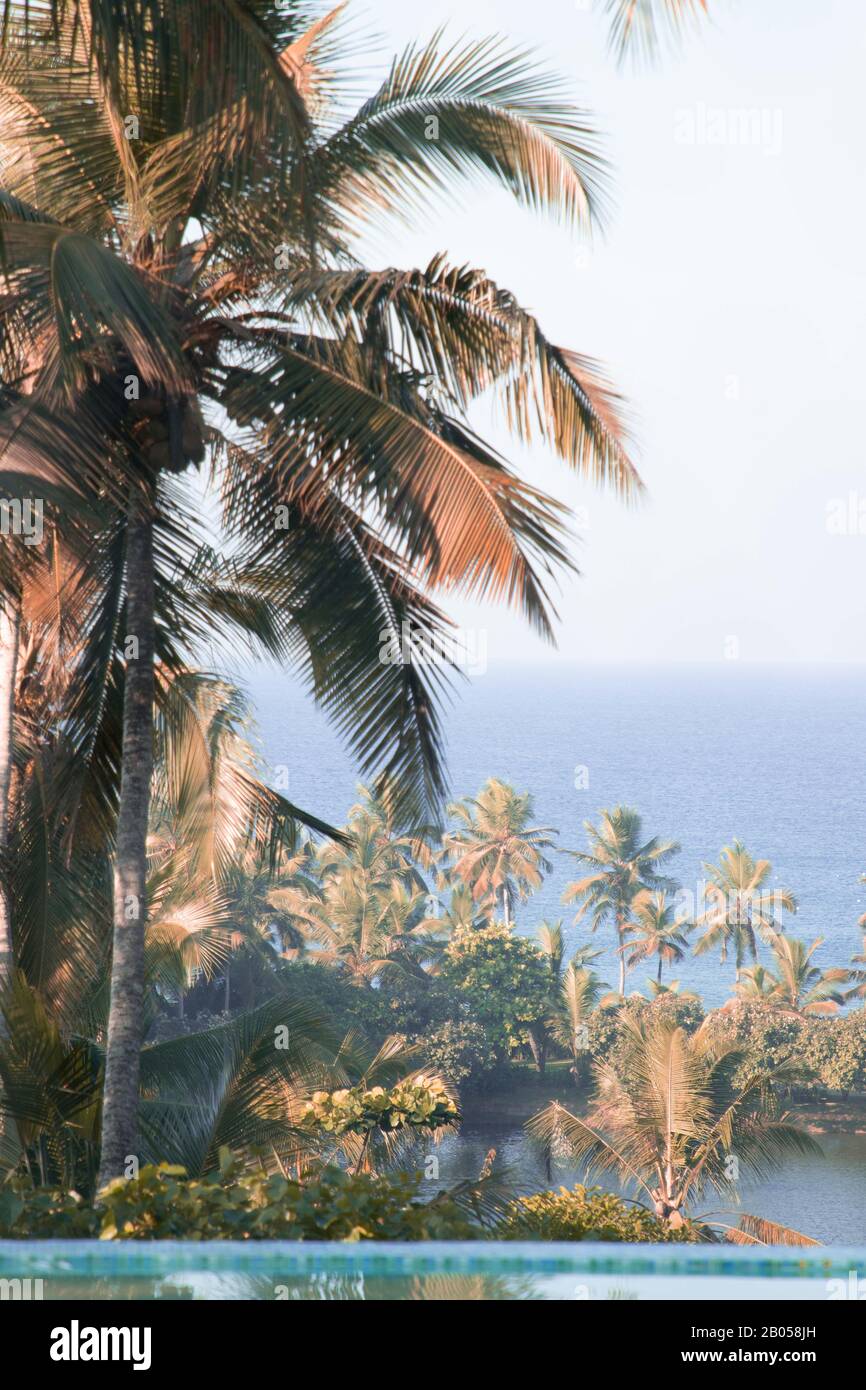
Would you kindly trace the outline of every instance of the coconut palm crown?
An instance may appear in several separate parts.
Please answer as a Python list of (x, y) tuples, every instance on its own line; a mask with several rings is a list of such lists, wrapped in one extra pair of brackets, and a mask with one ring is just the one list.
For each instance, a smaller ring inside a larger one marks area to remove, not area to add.
[(476, 797), (450, 804), (448, 811), (459, 827), (445, 834), (444, 845), (453, 860), (454, 873), (471, 889), (475, 901), (490, 898), (501, 911), (504, 924), (510, 925), (515, 900), (525, 900), (531, 890), (536, 889), (551, 866), (544, 852), (553, 847), (555, 831), (548, 827), (532, 827), (533, 799), (529, 793), (517, 793), (513, 787), (497, 778), (490, 778)]
[(622, 950), (628, 925), (639, 896), (647, 892), (674, 888), (674, 882), (660, 873), (660, 868), (679, 851), (679, 843), (652, 837), (645, 842), (641, 817), (632, 807), (620, 806), (601, 812), (598, 827), (588, 821), (583, 824), (589, 841), (589, 851), (566, 851), (589, 871), (583, 878), (567, 885), (563, 895), (563, 902), (577, 902), (581, 904), (574, 922), (580, 922), (588, 913), (593, 931), (609, 922), (614, 926), (620, 956), (619, 993), (625, 995), (625, 957)]
[(737, 979), (748, 955), (756, 961), (759, 938), (772, 946), (781, 933), (781, 912), (797, 912), (797, 900), (789, 888), (766, 888), (773, 868), (769, 860), (753, 858), (740, 840), (735, 840), (721, 851), (718, 864), (705, 864), (704, 869), (708, 877), (704, 892), (709, 906), (697, 917), (696, 926), (703, 929), (694, 947), (696, 956), (719, 948), (721, 960), (725, 962), (730, 946), (734, 949)]
[(769, 971), (758, 965), (743, 971), (735, 987), (735, 993), (740, 998), (759, 1001), (791, 1013), (806, 1015), (824, 1015), (837, 1013), (847, 996), (842, 987), (852, 979), (851, 971), (843, 967), (821, 969), (813, 963), (812, 958), (823, 943), (823, 937), (816, 938), (808, 948), (803, 941), (779, 934), (771, 943), (775, 962), (775, 971)]
[(643, 890), (636, 897), (633, 904), (632, 922), (625, 928), (631, 939), (619, 949), (626, 954), (626, 963), (629, 969), (655, 956), (657, 960), (657, 983), (661, 984), (663, 966), (676, 964), (684, 959), (688, 948), (687, 933), (690, 927), (677, 914), (676, 904), (662, 891)]

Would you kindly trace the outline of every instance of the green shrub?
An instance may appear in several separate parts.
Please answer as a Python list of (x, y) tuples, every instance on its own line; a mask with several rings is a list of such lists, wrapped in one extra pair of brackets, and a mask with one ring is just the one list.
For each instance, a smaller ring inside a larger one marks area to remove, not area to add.
[(757, 1069), (771, 1073), (781, 1065), (789, 1064), (793, 1059), (803, 1063), (803, 1040), (809, 1021), (759, 1003), (741, 1000), (728, 1009), (714, 1011), (708, 1017), (704, 1030), (714, 1042), (734, 1045), (744, 1053), (743, 1060), (736, 1074), (736, 1083), (741, 1084)]
[(482, 1232), (446, 1192), (429, 1203), (418, 1199), (420, 1174), (351, 1175), (333, 1165), (301, 1182), (278, 1175), (237, 1175), (228, 1164), (223, 1175), (189, 1182), (182, 1169), (167, 1165), (144, 1167), (136, 1179), (117, 1180), (101, 1193), (96, 1206), (73, 1194), (7, 1186), (0, 1193), (0, 1238), (59, 1238), (229, 1240), (291, 1239), (304, 1240), (399, 1240), (468, 1239)]
[(50, 1238), (55, 1239), (92, 1238), (99, 1236), (99, 1215), (90, 1203), (75, 1192), (27, 1186), (24, 1180), (15, 1179), (4, 1183), (0, 1190), (0, 1239)]
[(360, 1085), (331, 1092), (319, 1091), (314, 1094), (302, 1117), (302, 1123), (339, 1137), (348, 1133), (366, 1135), (377, 1129), (386, 1132), (407, 1128), (428, 1132), (455, 1122), (459, 1116), (457, 1104), (440, 1079), (422, 1076), (399, 1083), (389, 1089), (379, 1086), (370, 1088)]
[(281, 979), (323, 1017), (328, 1019), (335, 1033), (341, 1037), (353, 1030), (371, 1031), (366, 998), (371, 991), (351, 985), (339, 971), (317, 963), (302, 961), (281, 963)]
[(844, 1018), (819, 1018), (809, 1019), (800, 1041), (801, 1055), (804, 1064), (812, 1069), (820, 1086), (836, 1091), (866, 1092), (866, 1011), (860, 1009)]
[(441, 979), (453, 988), (460, 1002), (462, 1017), (482, 1025), (497, 1058), (505, 1058), (514, 1047), (528, 1043), (528, 1028), (544, 1020), (550, 1008), (550, 965), (535, 943), (514, 933), (506, 925), (495, 922), (481, 928), (457, 928), (448, 943)]
[(383, 1037), (396, 1033), (404, 1035), (426, 1034), (457, 1015), (459, 1005), (454, 993), (439, 976), (426, 975), (422, 977), (395, 970), (383, 972), (370, 989), (353, 990), (353, 994), (360, 997), (361, 1019), (366, 1029), (374, 1035)]
[(444, 1076), (453, 1084), (466, 1090), (499, 1067), (499, 1060), (484, 1028), (478, 1023), (467, 1020), (447, 1022), (427, 1035), (419, 1034), (410, 1039), (422, 1050), (426, 1064)]
[(680, 1230), (673, 1230), (644, 1208), (628, 1203), (617, 1195), (598, 1189), (578, 1185), (571, 1189), (562, 1188), (518, 1199), (511, 1207), (510, 1215), (495, 1232), (497, 1238), (517, 1240), (630, 1242), (694, 1242), (703, 1237), (697, 1227), (688, 1221)]
[(279, 1175), (239, 1174), (226, 1156), (223, 1173), (190, 1182), (181, 1168), (165, 1165), (144, 1167), (137, 1178), (113, 1182), (93, 1204), (72, 1193), (6, 1185), (0, 1192), (0, 1239), (56, 1238), (228, 1240), (463, 1240), (490, 1237), (509, 1240), (690, 1241), (699, 1237), (693, 1224), (675, 1232), (642, 1208), (597, 1188), (578, 1187), (521, 1198), (507, 1204), (499, 1221), (481, 1226), (457, 1195), (446, 1192), (427, 1202), (419, 1198), (420, 1174), (351, 1174), (331, 1165), (301, 1182)]
[(741, 1083), (757, 1069), (771, 1073), (781, 1065), (795, 1062), (804, 1069), (798, 1087), (805, 1090), (866, 1091), (866, 1014), (862, 1009), (845, 1017), (800, 1017), (763, 1004), (740, 1001), (732, 1009), (715, 1011), (708, 1016), (706, 1028), (713, 1040), (734, 1043), (745, 1054), (734, 1079)]
[(595, 1009), (588, 1022), (588, 1047), (593, 1061), (605, 1062), (615, 1067), (623, 1059), (628, 1040), (621, 1030), (625, 1018), (640, 1019), (662, 1019), (682, 1028), (689, 1034), (695, 1032), (704, 1021), (704, 1012), (700, 1000), (681, 997), (673, 993), (660, 995), (652, 1000), (634, 996), (628, 997), (622, 1004)]

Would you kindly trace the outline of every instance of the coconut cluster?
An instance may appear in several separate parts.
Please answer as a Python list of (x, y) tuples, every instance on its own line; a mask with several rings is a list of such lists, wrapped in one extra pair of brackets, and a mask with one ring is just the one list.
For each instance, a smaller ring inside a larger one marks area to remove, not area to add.
[[(153, 470), (182, 471), (189, 463), (200, 464), (205, 456), (205, 426), (199, 405), (194, 397), (174, 402), (155, 394), (146, 394), (129, 402), (128, 413), (133, 422), (132, 430), (136, 443)], [(181, 459), (172, 447), (172, 429), (176, 430)]]

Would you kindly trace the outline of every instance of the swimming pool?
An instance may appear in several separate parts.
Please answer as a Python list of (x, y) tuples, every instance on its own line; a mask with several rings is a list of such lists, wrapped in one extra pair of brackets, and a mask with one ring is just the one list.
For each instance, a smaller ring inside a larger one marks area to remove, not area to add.
[(472, 1299), (476, 1300), (745, 1299), (839, 1300), (866, 1297), (866, 1251), (863, 1247), (743, 1248), (576, 1243), (446, 1242), (414, 1243), (109, 1241), (0, 1241), (0, 1299), (76, 1299), (377, 1300)]

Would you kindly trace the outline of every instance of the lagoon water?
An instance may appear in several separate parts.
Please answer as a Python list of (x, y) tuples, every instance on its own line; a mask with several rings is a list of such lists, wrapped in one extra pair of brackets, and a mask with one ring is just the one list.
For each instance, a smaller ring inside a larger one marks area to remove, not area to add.
[[(744, 1181), (731, 1188), (729, 1196), (708, 1196), (695, 1210), (713, 1215), (722, 1224), (737, 1225), (740, 1212), (751, 1213), (798, 1229), (827, 1245), (866, 1244), (866, 1133), (830, 1133), (815, 1136), (822, 1150), (821, 1155), (789, 1157), (780, 1171), (761, 1181)], [(438, 1178), (423, 1185), (430, 1194), (464, 1179), (476, 1179), (490, 1149), (497, 1149), (497, 1162), (523, 1192), (543, 1191), (586, 1181), (580, 1166), (566, 1160), (555, 1161), (548, 1175), (542, 1160), (527, 1141), (520, 1123), (490, 1114), (480, 1121), (468, 1118), (458, 1134), (444, 1139), (434, 1153), (438, 1160)], [(595, 1182), (609, 1190), (623, 1190), (627, 1196), (635, 1196), (632, 1190), (620, 1189), (615, 1176), (608, 1173)], [(419, 1153), (411, 1165), (422, 1169), (427, 1155)], [(570, 1102), (567, 1092), (561, 1098), (566, 1105)]]
[[(640, 809), (647, 833), (676, 838), (683, 847), (670, 872), (697, 895), (704, 864), (735, 836), (773, 865), (772, 883), (793, 889), (801, 907), (785, 929), (808, 940), (822, 935), (821, 965), (846, 964), (862, 944), (857, 921), (866, 909), (866, 789), (863, 764), (866, 747), (866, 668), (749, 667), (733, 662), (707, 667), (647, 668), (500, 667), (461, 685), (445, 720), (451, 788), (455, 797), (474, 794), (491, 774), (534, 792), (536, 825), (555, 827), (562, 848), (584, 848), (583, 820), (621, 801)], [(292, 801), (341, 825), (359, 779), (350, 759), (300, 687), (274, 672), (258, 670), (244, 681), (255, 705), (266, 762), (288, 766)], [(866, 1135), (825, 1136), (825, 1159), (793, 1159), (780, 1175), (743, 1196), (743, 1208), (800, 1227), (824, 1242), (866, 1241)], [(443, 1183), (477, 1174), (487, 1149), (495, 1146), (527, 1190), (549, 1185), (513, 1120), (465, 1130), (441, 1147)], [(561, 905), (562, 890), (578, 866), (559, 853), (544, 887), (517, 911), (519, 929), (531, 935), (542, 920), (563, 919), (573, 945), (590, 939), (586, 925), (571, 926), (573, 913)], [(687, 959), (676, 973), (712, 1007), (730, 995), (734, 966), (706, 956)], [(595, 942), (606, 950), (597, 967), (608, 982), (616, 981), (616, 960), (605, 932)], [(647, 970), (632, 973), (629, 987), (646, 991)], [(566, 1169), (553, 1174), (554, 1182), (575, 1181), (578, 1175)]]

